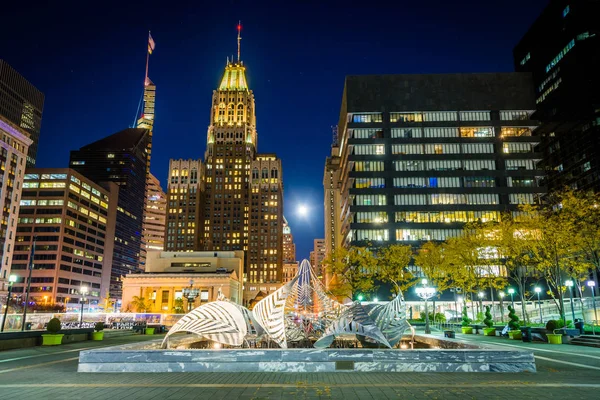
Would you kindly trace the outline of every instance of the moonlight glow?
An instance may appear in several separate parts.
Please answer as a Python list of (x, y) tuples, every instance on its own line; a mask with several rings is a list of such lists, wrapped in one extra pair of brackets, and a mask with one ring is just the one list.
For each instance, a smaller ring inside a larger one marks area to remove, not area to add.
[(299, 207), (298, 205), (297, 213), (301, 216), (306, 216), (308, 213), (308, 207), (304, 205), (300, 205)]

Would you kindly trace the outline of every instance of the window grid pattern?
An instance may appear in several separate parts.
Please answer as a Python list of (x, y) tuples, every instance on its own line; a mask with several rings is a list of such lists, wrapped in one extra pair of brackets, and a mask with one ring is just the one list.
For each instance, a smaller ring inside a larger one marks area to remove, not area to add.
[(423, 120), (427, 122), (436, 122), (453, 121), (457, 121), (457, 112), (445, 111), (443, 112), (424, 112), (423, 115)]
[(354, 145), (353, 154), (358, 155), (381, 155), (385, 154), (385, 146), (382, 144), (379, 144), (375, 145)]
[(432, 240), (439, 241), (443, 241), (449, 238), (456, 237), (460, 236), (462, 231), (459, 229), (396, 229), (396, 241), (428, 241)]
[(387, 204), (385, 195), (356, 195), (354, 199), (354, 205), (361, 206), (379, 206)]
[(460, 120), (463, 121), (490, 121), (491, 119), (491, 115), (490, 111), (461, 111), (460, 114)]

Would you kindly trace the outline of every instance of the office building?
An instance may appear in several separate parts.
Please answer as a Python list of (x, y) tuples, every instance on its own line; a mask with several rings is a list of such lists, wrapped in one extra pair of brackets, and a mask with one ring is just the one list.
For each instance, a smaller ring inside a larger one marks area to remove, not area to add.
[[(220, 84), (213, 94), (204, 162), (189, 160), (171, 160), (169, 176), (166, 240), (166, 249), (176, 251), (246, 251), (244, 299), (246, 303), (260, 295), (268, 294), (281, 286), (283, 265), (283, 185), (281, 160), (274, 154), (258, 154), (255, 106), (254, 95), (248, 84), (245, 65), (239, 60), (239, 46), (237, 62), (228, 60)], [(194, 200), (188, 197), (190, 192), (181, 182), (183, 170), (188, 162), (187, 172), (193, 163), (199, 172), (196, 190), (198, 194)], [(241, 39), (238, 31), (238, 46)]]
[(166, 221), (166, 207), (167, 199), (158, 179), (153, 174), (148, 174), (146, 194), (146, 202), (143, 225), (143, 242), (145, 252), (152, 251), (160, 251), (164, 250), (164, 240)]
[(0, 207), (2, 214), (0, 221), (0, 292), (6, 291), (8, 278), (11, 273), (11, 261), (16, 233), (19, 204), (21, 198), (28, 148), (33, 142), (28, 136), (27, 132), (0, 116)]
[[(129, 274), (123, 280), (123, 296), (122, 309), (133, 312), (138, 311), (133, 300), (135, 296), (143, 298), (148, 306), (145, 312), (156, 313), (172, 313), (176, 311), (177, 300), (181, 299), (178, 306), (183, 306), (184, 313), (205, 303), (218, 300), (219, 291), (232, 302), (240, 304), (242, 296), (242, 278), (244, 262), (244, 251), (204, 252), (168, 252), (150, 251), (147, 255), (146, 273), (140, 274)], [(198, 290), (197, 296), (188, 300), (185, 296), (184, 290), (190, 288)]]
[(0, 58), (0, 115), (10, 122), (26, 132), (29, 138), (32, 142), (28, 149), (27, 158), (27, 167), (35, 166), (38, 148), (40, 134), (42, 115), (44, 104), (44, 94), (31, 84), (5, 61)]
[(541, 138), (540, 152), (544, 155), (540, 165), (546, 171), (548, 189), (552, 191), (564, 188), (600, 190), (600, 73), (600, 2), (593, 0), (552, 0), (514, 49), (515, 71), (532, 73), (533, 79), (532, 85), (535, 91), (536, 111), (534, 117), (542, 123), (536, 132)]
[[(118, 185), (112, 184), (105, 188), (72, 169), (47, 169), (29, 168), (25, 173), (14, 250), (12, 257), (12, 270), (19, 278), (12, 288), (17, 295), (25, 296), (29, 264), (33, 263), (30, 294), (29, 300), (43, 305), (77, 303), (82, 299), (81, 287), (86, 286), (89, 291), (85, 299), (94, 305), (108, 295), (113, 253), (118, 193)], [(35, 252), (31, 261), (32, 246), (35, 242)]]
[(532, 134), (538, 123), (531, 119), (535, 104), (531, 75), (524, 73), (490, 73), (486, 74), (455, 74), (348, 76), (345, 83), (339, 125), (340, 132), (338, 140), (340, 204), (339, 223), (342, 244), (379, 246), (394, 243), (417, 245), (429, 240), (440, 241), (459, 235), (465, 222), (497, 221), (504, 211), (517, 213), (520, 203), (535, 203), (546, 188), (539, 186), (544, 173), (535, 166), (541, 155), (534, 150), (540, 139)]
[(167, 212), (167, 220), (165, 228), (165, 250), (177, 252), (203, 250), (204, 233), (202, 229), (203, 223), (202, 212), (204, 185), (203, 179), (204, 175), (204, 168), (201, 160), (180, 160), (170, 160), (169, 167), (167, 197), (168, 195)]
[[(335, 252), (341, 245), (341, 222), (339, 218), (341, 214), (340, 165), (339, 147), (337, 143), (337, 133), (334, 137), (334, 141), (331, 147), (331, 155), (326, 159), (323, 182), (324, 190), (324, 209), (325, 257), (327, 257)], [(328, 287), (332, 275), (326, 269), (322, 272), (325, 286)]]
[(313, 246), (313, 251), (310, 252), (310, 257), (309, 261), (317, 277), (322, 281), (324, 281), (324, 275), (323, 260), (325, 259), (326, 255), (325, 239), (314, 239)]
[(293, 240), (293, 235), (291, 229), (288, 222), (284, 216), (283, 219), (283, 263), (296, 262), (296, 248), (295, 244)]
[(121, 298), (121, 277), (133, 272), (142, 271), (140, 263), (140, 255), (142, 248), (143, 217), (145, 206), (148, 149), (150, 138), (148, 129), (130, 128), (121, 131), (71, 152), (70, 159), (70, 166), (84, 176), (101, 185), (105, 185), (111, 182), (116, 183), (119, 188), (114, 251), (110, 288), (110, 299), (117, 300)]

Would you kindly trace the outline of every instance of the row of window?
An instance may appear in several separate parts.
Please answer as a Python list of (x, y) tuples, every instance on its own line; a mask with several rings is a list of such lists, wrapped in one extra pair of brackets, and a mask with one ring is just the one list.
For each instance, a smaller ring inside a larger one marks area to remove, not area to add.
[[(468, 138), (491, 137), (496, 136), (493, 127), (460, 127), (420, 128), (412, 127), (410, 128), (391, 128), (391, 138), (453, 138), (464, 137)], [(352, 129), (352, 138), (359, 139), (371, 139), (384, 138), (384, 131), (381, 129)], [(532, 131), (531, 127), (500, 127), (500, 138), (520, 136), (532, 136)], [(524, 112), (524, 117), (529, 118), (527, 112)]]
[[(491, 115), (490, 111), (462, 111), (458, 112), (450, 111), (438, 111), (436, 112), (394, 112), (390, 113), (390, 122), (429, 122), (462, 121), (487, 121), (491, 120)], [(529, 119), (533, 111), (527, 110), (504, 110), (500, 112), (500, 120), (525, 120)], [(382, 122), (382, 113), (365, 113), (363, 114), (354, 114), (351, 122), (360, 123), (371, 123)], [(574, 45), (574, 41), (571, 41), (560, 54), (566, 54)], [(559, 55), (557, 58), (552, 66), (556, 64), (563, 57)]]
[(446, 205), (457, 204), (480, 205), (494, 205), (499, 204), (499, 194), (458, 194), (436, 193), (434, 194), (414, 194), (394, 195), (394, 205)]
[[(397, 171), (429, 171), (433, 170), (438, 171), (467, 170), (496, 170), (496, 162), (493, 160), (433, 160), (429, 161), (415, 160), (410, 161), (394, 161), (395, 169)], [(534, 162), (530, 160), (506, 160), (509, 161), (529, 161)]]
[(408, 177), (394, 178), (394, 188), (448, 188), (465, 187), (469, 188), (478, 187), (496, 187), (496, 179), (493, 177), (480, 177), (467, 176), (463, 177)]

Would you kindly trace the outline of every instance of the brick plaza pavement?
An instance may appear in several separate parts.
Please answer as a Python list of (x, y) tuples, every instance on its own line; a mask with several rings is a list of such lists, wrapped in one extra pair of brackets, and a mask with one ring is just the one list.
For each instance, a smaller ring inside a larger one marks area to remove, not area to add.
[(217, 373), (137, 373), (100, 374), (76, 373), (78, 351), (84, 348), (114, 345), (161, 338), (138, 335), (108, 339), (103, 342), (84, 342), (52, 347), (42, 347), (0, 352), (0, 398), (5, 399), (79, 399), (83, 400), (152, 399), (288, 399), (292, 398), (311, 399), (484, 399), (560, 398), (579, 399), (595, 399), (600, 397), (600, 349), (578, 348), (566, 345), (552, 346), (545, 344), (523, 344), (499, 338), (458, 337), (470, 341), (495, 341), (504, 345), (533, 347), (537, 358), (538, 372), (517, 374), (469, 373)]

